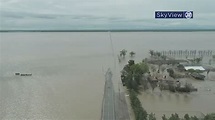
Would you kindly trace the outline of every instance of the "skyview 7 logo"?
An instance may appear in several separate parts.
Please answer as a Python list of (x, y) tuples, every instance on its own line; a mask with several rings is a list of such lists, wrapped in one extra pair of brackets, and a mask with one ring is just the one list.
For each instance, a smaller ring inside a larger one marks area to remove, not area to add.
[(193, 17), (193, 11), (155, 11), (155, 18), (158, 19), (192, 19)]

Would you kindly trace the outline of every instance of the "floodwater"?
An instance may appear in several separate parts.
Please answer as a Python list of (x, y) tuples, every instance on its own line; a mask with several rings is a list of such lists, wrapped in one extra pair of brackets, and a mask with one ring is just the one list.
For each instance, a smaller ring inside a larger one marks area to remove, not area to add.
[[(86, 120), (91, 120), (100, 119), (102, 101), (104, 86), (104, 72), (110, 67), (115, 74), (114, 81), (115, 90), (117, 90), (119, 79), (120, 70), (129, 58), (128, 55), (119, 65), (117, 55), (121, 49), (125, 49), (136, 52), (135, 60), (139, 61), (148, 56), (149, 49), (160, 50), (189, 49), (206, 50), (213, 50), (215, 45), (215, 32), (117, 32), (111, 33), (112, 42), (110, 39), (109, 33), (105, 32), (37, 32), (25, 32), (23, 33), (0, 33), (0, 119), (63, 119)], [(144, 93), (142, 101), (145, 110), (159, 113), (163, 111), (201, 111), (202, 113), (215, 112), (215, 96), (214, 92), (215, 85), (214, 81), (208, 80), (208, 82), (202, 83), (196, 83), (199, 88), (202, 84), (206, 84), (211, 87), (211, 91), (199, 92), (188, 95), (181, 95), (177, 96), (169, 93), (164, 93), (162, 100), (154, 93)], [(31, 77), (14, 76), (14, 72), (27, 73), (33, 73)], [(207, 90), (207, 88), (202, 88), (202, 91)]]
[(187, 93), (174, 93), (167, 91), (160, 91), (157, 87), (153, 92), (152, 90), (148, 90), (143, 92), (139, 96), (140, 99), (144, 108), (149, 112), (147, 113), (155, 113), (158, 120), (160, 120), (164, 113), (166, 116), (170, 116), (171, 114), (178, 113), (180, 117), (182, 117), (186, 114), (188, 113), (188, 114), (193, 116), (202, 117), (208, 113), (214, 112), (215, 110), (215, 82), (215, 73), (211, 72), (206, 78), (205, 81), (203, 81), (192, 79), (184, 78), (180, 80), (186, 80), (186, 81), (196, 87), (198, 90), (197, 92)]

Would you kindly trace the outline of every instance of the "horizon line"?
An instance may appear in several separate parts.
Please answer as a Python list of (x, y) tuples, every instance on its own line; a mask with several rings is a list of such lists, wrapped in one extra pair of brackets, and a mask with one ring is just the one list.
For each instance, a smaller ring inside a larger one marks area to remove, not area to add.
[(142, 32), (140, 31), (145, 32), (169, 32), (173, 31), (171, 32), (188, 32), (203, 31), (215, 31), (215, 29), (91, 29), (75, 30), (50, 30), (46, 29), (48, 30), (0, 30), (0, 32)]

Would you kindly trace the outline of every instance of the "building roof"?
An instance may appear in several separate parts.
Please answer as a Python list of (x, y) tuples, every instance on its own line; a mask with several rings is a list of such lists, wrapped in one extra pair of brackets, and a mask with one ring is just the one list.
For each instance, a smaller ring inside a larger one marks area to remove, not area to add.
[(193, 69), (196, 70), (200, 70), (204, 71), (205, 69), (201, 66), (185, 66), (185, 68), (184, 66), (185, 70)]

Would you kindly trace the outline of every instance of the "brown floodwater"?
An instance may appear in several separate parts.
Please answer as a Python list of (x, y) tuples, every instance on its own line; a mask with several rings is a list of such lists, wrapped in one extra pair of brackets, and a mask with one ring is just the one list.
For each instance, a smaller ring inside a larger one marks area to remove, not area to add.
[[(102, 101), (104, 86), (104, 72), (110, 67), (115, 74), (113, 81), (117, 92), (120, 71), (129, 58), (128, 56), (119, 65), (117, 55), (121, 49), (125, 49), (136, 52), (135, 60), (140, 61), (149, 55), (148, 52), (151, 49), (159, 50), (186, 49), (209, 50), (214, 48), (215, 44), (214, 40), (215, 36), (214, 32), (117, 32), (111, 33), (112, 39), (112, 46), (109, 38), (109, 33), (103, 32), (46, 32), (42, 33), (38, 32), (23, 32), (18, 33), (0, 33), (0, 119), (63, 119), (86, 120), (91, 120), (100, 119)], [(172, 94), (164, 91), (161, 98), (159, 91), (153, 93), (149, 91), (143, 94), (141, 98), (144, 108), (148, 111), (159, 113), (175, 111), (197, 111), (203, 113), (211, 112), (215, 111), (215, 97), (214, 90), (215, 82), (211, 81), (215, 75), (211, 74), (210, 79), (205, 82), (197, 81), (193, 82), (201, 90), (191, 94)], [(32, 76), (27, 77), (17, 76), (14, 75), (15, 72), (26, 73), (32, 73)], [(206, 90), (210, 87), (211, 91)]]

